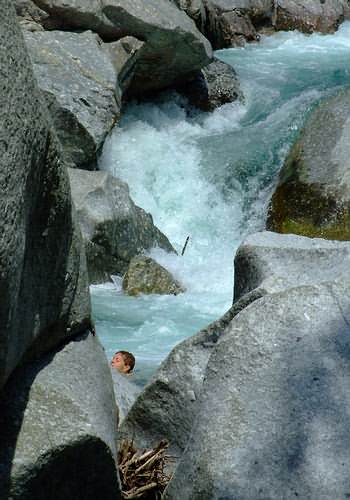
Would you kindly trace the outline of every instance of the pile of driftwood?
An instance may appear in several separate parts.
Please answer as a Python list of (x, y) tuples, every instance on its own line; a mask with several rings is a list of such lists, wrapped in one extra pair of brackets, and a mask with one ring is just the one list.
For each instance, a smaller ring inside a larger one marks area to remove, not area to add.
[(118, 459), (120, 476), (122, 484), (122, 496), (126, 499), (159, 500), (170, 478), (165, 472), (171, 460), (172, 459), (164, 454), (169, 444), (165, 441), (161, 441), (155, 448), (146, 450), (137, 450), (132, 443), (125, 441), (121, 443)]

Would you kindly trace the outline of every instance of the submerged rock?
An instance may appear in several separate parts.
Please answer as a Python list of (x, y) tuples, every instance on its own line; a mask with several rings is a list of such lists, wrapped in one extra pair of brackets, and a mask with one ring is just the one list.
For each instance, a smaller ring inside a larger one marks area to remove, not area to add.
[(350, 178), (349, 174), (350, 166), (350, 91), (347, 90), (320, 103), (311, 114), (299, 138), (292, 148), (281, 171), (279, 183), (272, 197), (267, 224), (267, 228), (282, 233), (294, 233), (314, 237), (320, 237), (329, 239), (350, 240)]
[(86, 327), (90, 321), (90, 306), (85, 257), (80, 232), (77, 227), (71, 201), (67, 172), (61, 160), (58, 142), (51, 128), (32, 70), (21, 31), (16, 21), (13, 3), (9, 0), (0, 0), (0, 63), (1, 75), (0, 107), (2, 114), (0, 125), (0, 184), (1, 188), (0, 209), (1, 213), (0, 230), (0, 288), (1, 292), (0, 311), (0, 388), (15, 367), (22, 362), (24, 355), (40, 355)]
[(349, 307), (350, 296), (349, 275), (346, 280), (313, 286), (302, 286), (266, 296), (250, 305), (234, 318), (210, 358), (206, 372), (197, 418), (184, 453), (164, 496), (168, 500), (211, 500), (243, 498), (247, 499), (306, 498), (315, 500), (322, 498), (345, 498), (349, 489), (347, 465), (350, 459), (349, 417), (350, 393), (349, 352), (350, 348)]
[(123, 279), (123, 289), (128, 295), (151, 294), (165, 294), (176, 295), (185, 291), (185, 290), (177, 280), (163, 267), (151, 258), (142, 255), (133, 258), (130, 262), (128, 269)]
[(117, 274), (125, 272), (131, 259), (142, 252), (157, 246), (169, 252), (174, 250), (168, 239), (153, 223), (152, 216), (134, 204), (130, 197), (128, 185), (106, 172), (92, 172), (76, 169), (69, 169), (69, 176), (72, 194), (85, 244), (90, 282), (97, 283), (109, 281), (111, 274)]
[(350, 19), (350, 10), (349, 3), (345, 0), (303, 0), (303, 2), (296, 0), (277, 0), (275, 4), (273, 24), (276, 30), (298, 30), (306, 33), (310, 33), (317, 31), (324, 33), (334, 32), (345, 19)]
[(212, 111), (224, 104), (233, 102), (237, 100), (243, 101), (243, 95), (240, 88), (238, 77), (233, 67), (215, 58), (213, 62), (201, 70), (194, 79), (179, 88), (179, 91), (185, 95), (193, 105), (205, 111)]
[(61, 349), (14, 373), (2, 396), (0, 406), (0, 499), (31, 500), (95, 500), (99, 498), (114, 500), (121, 499), (116, 466), (116, 413), (111, 376), (103, 350), (96, 337), (86, 334), (71, 342)]
[(48, 32), (24, 33), (27, 46), (29, 50), (36, 77), (40, 88), (44, 94), (52, 119), (68, 163), (83, 168), (90, 168), (95, 166), (97, 158), (97, 153), (119, 116), (120, 104), (120, 90), (118, 85), (116, 72), (98, 36), (90, 32), (80, 33), (73, 33), (52, 31)]

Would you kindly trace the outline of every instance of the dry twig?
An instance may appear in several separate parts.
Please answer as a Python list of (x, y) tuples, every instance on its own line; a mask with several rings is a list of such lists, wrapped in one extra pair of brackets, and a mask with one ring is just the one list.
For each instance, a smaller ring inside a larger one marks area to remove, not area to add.
[(132, 443), (125, 441), (121, 445), (118, 458), (119, 464), (119, 469), (122, 485), (122, 492), (123, 498), (130, 500), (138, 499), (147, 500), (154, 500), (158, 499), (171, 478), (165, 472), (166, 467), (170, 464), (171, 458), (164, 453), (168, 447), (167, 441), (161, 441), (155, 448), (148, 450), (137, 450)]

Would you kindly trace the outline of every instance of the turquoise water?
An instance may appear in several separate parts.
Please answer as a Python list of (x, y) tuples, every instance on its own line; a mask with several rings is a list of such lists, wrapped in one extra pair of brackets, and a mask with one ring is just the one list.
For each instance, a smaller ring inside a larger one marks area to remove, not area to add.
[(175, 94), (165, 95), (156, 102), (129, 105), (119, 126), (114, 131), (104, 149), (100, 166), (128, 182), (133, 200), (152, 214), (155, 222), (180, 251), (188, 234), (190, 241), (184, 257), (170, 256), (155, 248), (150, 254), (166, 267), (187, 287), (187, 293), (178, 296), (126, 297), (121, 293), (120, 281), (92, 288), (93, 311), (98, 332), (109, 358), (118, 349), (131, 350), (136, 356), (135, 382), (143, 384), (176, 343), (193, 334), (226, 311), (232, 301), (233, 277), (233, 257), (238, 245), (247, 234), (263, 229), (268, 201), (282, 163), (308, 112), (318, 100), (350, 84), (350, 23), (345, 23), (335, 35), (304, 35), (292, 32), (263, 37), (261, 43), (217, 52), (217, 56), (234, 67), (239, 75), (245, 98), (244, 104), (228, 104), (212, 113), (188, 112), (183, 99)]

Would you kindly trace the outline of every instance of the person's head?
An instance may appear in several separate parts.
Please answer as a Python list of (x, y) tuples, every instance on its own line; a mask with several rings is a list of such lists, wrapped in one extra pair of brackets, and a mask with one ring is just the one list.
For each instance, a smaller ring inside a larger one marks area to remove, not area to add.
[(111, 366), (116, 369), (122, 373), (126, 374), (131, 373), (135, 365), (135, 358), (132, 353), (125, 351), (119, 351), (114, 354), (114, 355), (111, 361)]

